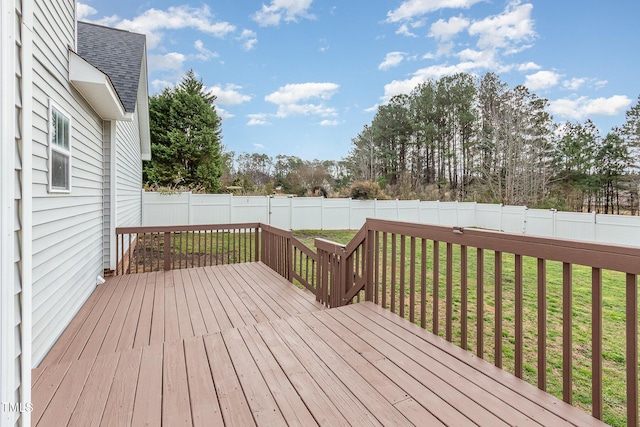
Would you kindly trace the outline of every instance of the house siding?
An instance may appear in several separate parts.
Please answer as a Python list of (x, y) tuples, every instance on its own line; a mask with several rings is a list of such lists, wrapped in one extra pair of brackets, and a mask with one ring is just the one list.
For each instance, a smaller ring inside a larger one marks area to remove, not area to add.
[[(35, 0), (34, 38), (33, 115), (33, 360), (35, 366), (39, 363), (96, 286), (96, 277), (102, 273), (103, 195), (103, 121), (68, 82), (68, 46), (74, 46), (74, 0)], [(48, 117), (50, 99), (71, 117), (72, 155), (72, 191), (68, 194), (48, 193)]]
[(138, 125), (138, 114), (133, 114), (134, 118), (132, 122), (118, 122), (116, 127), (117, 131), (117, 136), (116, 183), (117, 187), (116, 196), (117, 227), (132, 226), (137, 226), (141, 225), (141, 216), (142, 196), (141, 192), (142, 184), (142, 163), (140, 151), (140, 135)]
[(111, 125), (112, 121), (104, 121), (103, 126), (103, 269), (108, 270), (110, 269), (110, 249), (111, 233), (110, 229), (111, 219)]

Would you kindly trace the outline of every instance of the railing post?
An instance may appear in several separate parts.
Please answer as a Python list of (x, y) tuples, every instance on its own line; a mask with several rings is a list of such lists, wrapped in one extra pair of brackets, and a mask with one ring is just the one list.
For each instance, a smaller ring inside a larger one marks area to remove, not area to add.
[(366, 248), (365, 269), (366, 280), (365, 287), (365, 301), (373, 301), (374, 279), (374, 257), (376, 256), (374, 243), (375, 243), (374, 231), (368, 228), (364, 244)]
[(171, 233), (166, 231), (165, 233), (164, 231), (164, 244), (163, 248), (164, 252), (164, 270), (166, 271), (171, 270), (171, 250), (170, 246), (171, 240)]

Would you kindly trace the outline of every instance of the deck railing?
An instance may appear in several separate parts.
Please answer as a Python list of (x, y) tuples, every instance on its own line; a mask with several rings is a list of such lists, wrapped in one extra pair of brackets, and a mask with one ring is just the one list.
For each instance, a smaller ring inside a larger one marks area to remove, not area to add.
[(260, 260), (260, 223), (245, 223), (244, 224), (220, 225), (170, 226), (124, 227), (116, 228), (116, 254), (119, 261), (114, 274), (126, 274), (214, 265), (256, 261)]
[(331, 307), (350, 303), (354, 297), (370, 300), (503, 368), (572, 404), (590, 410), (594, 417), (615, 424), (638, 425), (638, 305), (637, 276), (640, 272), (640, 249), (495, 232), (370, 219), (352, 242), (345, 246), (322, 240), (315, 240), (319, 255), (318, 282), (328, 295), (321, 298)]
[(260, 223), (245, 223), (241, 224), (174, 226), (123, 227), (116, 229), (116, 254), (119, 261), (114, 272), (116, 275), (168, 270), (247, 262), (262, 261), (276, 272), (289, 280), (300, 284), (315, 294), (316, 290), (316, 254), (293, 236), (291, 232)]
[(261, 223), (207, 226), (121, 228), (117, 230), (119, 258), (125, 259), (119, 266), (118, 274), (234, 262), (261, 261), (290, 281), (297, 282), (315, 294), (317, 300), (329, 307), (336, 307), (364, 299), (372, 301), (531, 383), (611, 424), (638, 426), (638, 275), (640, 271), (640, 249), (487, 231), (369, 219), (349, 244), (343, 245), (321, 239), (315, 239), (316, 253), (307, 248), (289, 232)]

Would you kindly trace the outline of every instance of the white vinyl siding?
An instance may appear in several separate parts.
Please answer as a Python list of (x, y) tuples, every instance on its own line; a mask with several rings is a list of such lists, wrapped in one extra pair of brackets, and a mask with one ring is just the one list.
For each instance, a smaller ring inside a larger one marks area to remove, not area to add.
[(104, 121), (103, 126), (103, 269), (108, 270), (110, 267), (111, 217), (111, 144), (111, 121)]
[(118, 227), (129, 226), (137, 226), (141, 225), (141, 215), (142, 163), (140, 151), (140, 134), (138, 129), (137, 114), (133, 114), (134, 120), (131, 122), (117, 122), (117, 146), (116, 173), (117, 177), (116, 182), (117, 188), (116, 215)]
[[(74, 46), (74, 0), (35, 0), (34, 42), (33, 111), (33, 347), (33, 361), (35, 365), (39, 363), (96, 286), (96, 277), (102, 273), (103, 159), (103, 121), (68, 83), (68, 46)], [(48, 134), (49, 98), (72, 118), (71, 125), (72, 163), (71, 174), (73, 193), (48, 193)]]

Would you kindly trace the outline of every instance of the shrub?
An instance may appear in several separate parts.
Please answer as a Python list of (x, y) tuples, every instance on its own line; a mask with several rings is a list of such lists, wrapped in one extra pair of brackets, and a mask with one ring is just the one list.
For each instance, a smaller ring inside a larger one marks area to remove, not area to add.
[(377, 182), (367, 181), (357, 181), (352, 184), (350, 188), (350, 192), (349, 196), (354, 199), (365, 200), (378, 199), (382, 200), (387, 198), (383, 191)]

